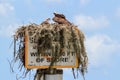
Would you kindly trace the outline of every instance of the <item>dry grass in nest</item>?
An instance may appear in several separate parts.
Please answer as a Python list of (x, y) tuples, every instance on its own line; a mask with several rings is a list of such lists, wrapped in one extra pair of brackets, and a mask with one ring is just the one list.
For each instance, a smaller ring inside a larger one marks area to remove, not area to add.
[[(25, 61), (24, 54), (25, 56), (24, 47), (25, 43), (24, 41), (25, 33), (27, 30), (30, 35), (30, 37), (36, 38), (34, 39), (37, 40), (38, 44), (37, 46), (38, 48), (38, 52), (42, 54), (44, 54), (45, 49), (46, 50), (50, 50), (53, 56), (52, 55), (53, 59), (50, 64), (49, 69), (50, 69), (56, 60), (56, 58), (60, 57), (62, 54), (62, 52), (70, 51), (74, 51), (76, 54), (78, 58), (78, 62), (79, 66), (78, 66), (77, 70), (81, 72), (84, 77), (84, 74), (87, 69), (87, 64), (88, 60), (84, 45), (84, 39), (85, 39), (84, 35), (77, 27), (77, 26), (70, 24), (72, 25), (61, 24), (54, 23), (50, 24), (42, 24), (38, 25), (36, 24), (32, 24), (24, 26), (21, 26), (21, 27), (17, 29), (16, 33), (14, 35), (14, 51), (15, 63), (18, 60), (20, 60), (19, 68), (22, 69), (20, 68), (24, 67)], [(17, 46), (16, 47), (16, 42), (20, 44)], [(73, 74), (75, 77), (74, 68), (73, 70)], [(28, 70), (29, 72), (29, 69)]]

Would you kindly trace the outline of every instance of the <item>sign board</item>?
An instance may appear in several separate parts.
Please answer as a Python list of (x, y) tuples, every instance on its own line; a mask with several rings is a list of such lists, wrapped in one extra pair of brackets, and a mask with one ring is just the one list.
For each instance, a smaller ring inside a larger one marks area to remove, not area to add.
[[(51, 62), (52, 58), (51, 54), (49, 53), (47, 53), (43, 55), (38, 53), (37, 49), (36, 45), (37, 47), (37, 43), (36, 43), (33, 41), (32, 40), (30, 36), (29, 37), (29, 33), (27, 33), (25, 37), (25, 67), (28, 68), (48, 68)], [(78, 67), (78, 61), (76, 56), (74, 52), (72, 53), (64, 53), (58, 58), (57, 59), (53, 66), (51, 67), (56, 68), (73, 68)]]

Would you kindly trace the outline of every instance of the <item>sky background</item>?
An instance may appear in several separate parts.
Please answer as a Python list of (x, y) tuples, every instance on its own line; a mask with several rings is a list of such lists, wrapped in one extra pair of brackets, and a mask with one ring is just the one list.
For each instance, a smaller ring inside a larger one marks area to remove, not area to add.
[[(39, 24), (44, 20), (49, 17), (52, 18), (53, 16), (53, 12), (63, 13), (67, 18), (70, 21), (79, 27), (79, 29), (83, 31), (85, 33), (86, 41), (85, 39), (85, 44), (89, 60), (88, 69), (88, 73), (85, 74), (86, 80), (120, 80), (120, 60), (120, 10), (120, 0), (0, 0), (0, 55), (1, 53), (0, 60), (0, 80), (16, 80), (16, 76), (18, 69), (17, 67), (14, 67), (15, 73), (10, 72), (10, 67), (7, 59), (11, 60), (13, 56), (13, 47), (10, 47), (10, 43), (11, 45), (13, 38), (12, 34), (13, 35), (15, 31), (19, 26), (24, 25), (31, 23), (35, 23)], [(71, 69), (64, 69), (63, 80), (74, 80)], [(24, 79), (19, 79), (22, 80), (32, 80), (33, 74), (32, 72), (30, 78), (28, 74), (28, 77)], [(78, 79), (75, 80), (82, 80), (82, 76), (80, 75)]]

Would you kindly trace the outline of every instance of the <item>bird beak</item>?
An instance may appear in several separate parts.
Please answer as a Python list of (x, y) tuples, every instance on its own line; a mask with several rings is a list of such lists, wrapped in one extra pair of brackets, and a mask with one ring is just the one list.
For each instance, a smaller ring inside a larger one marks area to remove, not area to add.
[(53, 14), (55, 15), (57, 13), (54, 12)]

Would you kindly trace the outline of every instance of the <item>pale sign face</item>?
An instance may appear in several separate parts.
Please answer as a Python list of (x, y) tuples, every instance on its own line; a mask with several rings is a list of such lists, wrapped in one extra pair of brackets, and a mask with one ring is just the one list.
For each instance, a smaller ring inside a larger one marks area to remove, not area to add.
[[(25, 39), (25, 67), (28, 68), (48, 68), (51, 62), (52, 58), (51, 51), (49, 50), (47, 50), (44, 54), (40, 53), (38, 53), (37, 47), (37, 43), (28, 35), (30, 34), (26, 34)], [(62, 53), (62, 55), (58, 58), (57, 58), (55, 63), (53, 64), (53, 68), (73, 68), (78, 67), (78, 63), (77, 58), (74, 52), (69, 52), (71, 53), (65, 52), (67, 53)]]

